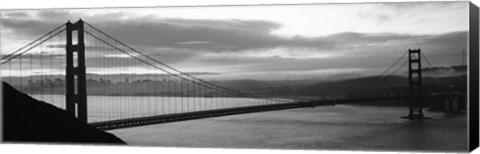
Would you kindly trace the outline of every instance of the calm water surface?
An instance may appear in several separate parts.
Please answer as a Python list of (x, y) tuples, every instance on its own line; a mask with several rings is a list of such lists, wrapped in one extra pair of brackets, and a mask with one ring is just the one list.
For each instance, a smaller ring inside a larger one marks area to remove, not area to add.
[[(113, 130), (109, 131), (122, 139), (131, 145), (189, 147), (257, 148), (280, 149), (322, 149), (345, 150), (362, 150), (449, 151), (464, 152), (467, 148), (467, 119), (465, 114), (455, 115), (441, 113), (425, 112), (426, 116), (432, 117), (432, 120), (416, 121), (405, 120), (400, 118), (408, 113), (408, 109), (404, 107), (381, 107), (367, 106), (337, 105), (312, 108), (303, 108), (228, 116), (145, 126)], [(137, 116), (154, 113), (162, 113), (177, 112), (189, 110), (194, 110), (191, 103), (187, 105), (177, 106), (177, 110), (166, 111), (170, 99), (170, 108), (175, 107), (173, 100), (179, 98), (163, 98), (163, 108), (158, 102), (162, 98), (148, 97), (119, 97), (89, 96), (89, 114), (97, 113), (93, 116), (88, 116), (93, 121), (101, 121), (120, 117)], [(232, 104), (221, 103), (213, 104), (219, 107), (227, 107), (237, 105), (248, 105), (249, 99), (238, 99)], [(52, 97), (42, 99), (49, 100), (61, 108), (64, 103), (64, 96)], [(105, 111), (113, 102), (107, 100), (117, 100), (116, 104), (123, 104), (116, 109), (108, 109), (109, 115), (103, 115), (98, 111)], [(134, 100), (144, 104), (132, 104), (127, 102)], [(129, 112), (128, 109), (135, 109)]]
[(288, 149), (322, 149), (345, 150), (420, 151), (435, 151), (464, 152), (467, 148), (467, 130), (466, 115), (448, 115), (441, 113), (432, 113), (428, 112), (425, 114), (435, 119), (422, 121), (410, 121), (399, 118), (408, 113), (405, 108), (393, 107), (374, 107), (342, 105), (311, 108), (304, 108), (246, 114), (212, 118), (178, 122), (115, 130), (109, 131), (132, 145), (187, 147), (247, 148)]

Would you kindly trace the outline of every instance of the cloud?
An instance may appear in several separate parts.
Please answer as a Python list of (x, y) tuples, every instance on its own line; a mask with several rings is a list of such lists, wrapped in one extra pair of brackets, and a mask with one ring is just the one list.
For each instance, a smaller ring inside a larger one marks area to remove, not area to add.
[[(271, 35), (268, 32), (277, 27), (275, 23), (263, 21), (248, 21), (228, 20), (224, 21), (208, 20), (165, 19), (153, 20), (143, 21), (130, 20), (129, 22), (114, 21), (107, 23), (92, 24), (121, 40), (129, 44), (139, 46), (152, 47), (178, 48), (217, 51), (219, 52), (245, 50), (256, 48), (262, 48), (276, 46), (282, 44), (282, 40)], [(187, 46), (185, 42), (191, 42)], [(198, 42), (210, 42), (200, 44)], [(194, 46), (192, 42), (197, 42)]]
[(2, 17), (9, 18), (25, 18), (30, 17), (28, 16), (30, 15), (25, 12), (15, 12), (17, 11), (10, 12), (6, 11), (4, 14), (2, 11)]
[[(266, 49), (282, 47), (291, 48), (312, 48), (319, 51), (332, 50), (357, 44), (376, 44), (388, 42), (411, 40), (423, 36), (418, 36), (406, 34), (382, 33), (371, 34), (351, 32), (347, 32), (319, 37), (304, 37), (300, 36), (290, 37), (284, 37), (272, 34), (271, 32), (281, 27), (279, 23), (269, 21), (249, 20), (203, 20), (195, 19), (163, 18), (148, 16), (142, 16), (126, 19), (128, 15), (123, 13), (91, 14), (81, 13), (77, 13), (66, 11), (48, 11), (37, 11), (35, 19), (25, 19), (9, 18), (3, 19), (2, 26), (13, 30), (13, 33), (20, 33), (28, 35), (40, 35), (40, 33), (52, 28), (54, 24), (62, 23), (71, 18), (77, 17), (81, 17), (88, 22), (118, 39), (132, 46), (145, 49), (149, 52), (155, 48), (168, 48), (180, 50), (198, 50), (216, 52), (233, 52)], [(86, 28), (90, 33), (99, 34), (90, 28)]]
[(177, 42), (177, 44), (182, 45), (191, 45), (206, 44), (210, 43), (212, 42), (204, 41), (188, 41), (186, 42)]
[(2, 20), (1, 24), (2, 28), (7, 29), (12, 31), (11, 34), (16, 34), (12, 36), (9, 37), (13, 37), (17, 36), (17, 38), (28, 38), (39, 37), (44, 34), (51, 30), (55, 29), (54, 28), (59, 26), (61, 24), (52, 24), (50, 23), (37, 20), (26, 20), (7, 18), (9, 19), (3, 19), (2, 17), (1, 21)]
[[(68, 20), (74, 21), (80, 17), (91, 24), (117, 39), (167, 64), (176, 66), (197, 68), (201, 67), (218, 72), (232, 71), (247, 72), (293, 72), (297, 71), (314, 72), (320, 70), (381, 70), (388, 66), (409, 48), (420, 48), (427, 54), (434, 65), (449, 65), (459, 63), (460, 58), (451, 58), (459, 55), (460, 50), (465, 49), (467, 40), (467, 32), (461, 31), (442, 34), (420, 34), (397, 33), (393, 31), (389, 33), (371, 33), (345, 32), (322, 36), (308, 37), (299, 35), (289, 37), (277, 35), (272, 32), (281, 28), (283, 24), (266, 20), (206, 19), (165, 18), (154, 16), (133, 16), (119, 12), (99, 14), (76, 11), (48, 11), (8, 11), (7, 15), (2, 16), (2, 27), (8, 31), (8, 37), (32, 40)], [(134, 60), (87, 35), (88, 39), (86, 48), (89, 52), (87, 58), (88, 65), (99, 68), (120, 68), (144, 66), (142, 63)], [(364, 14), (367, 19), (371, 17), (380, 22), (391, 22), (391, 15), (378, 13), (380, 14)], [(95, 35), (101, 35), (93, 29), (86, 26), (86, 30)], [(53, 45), (47, 47), (54, 48), (64, 48), (64, 45)], [(112, 43), (116, 44), (111, 40), (101, 37)], [(127, 62), (117, 62), (122, 60)]]
[[(296, 46), (313, 45), (317, 47), (323, 46), (321, 40), (301, 39), (288, 39), (270, 34), (273, 30), (277, 29), (282, 25), (269, 21), (247, 20), (203, 20), (149, 17), (151, 16), (138, 17), (127, 20), (122, 20), (122, 17), (127, 15), (119, 13), (114, 13), (98, 15), (88, 15), (76, 14), (65, 11), (38, 11), (35, 18), (26, 19), (8, 18), (4, 18), (2, 24), (5, 28), (13, 30), (11, 32), (29, 36), (37, 36), (75, 16), (80, 16), (86, 21), (102, 30), (127, 43), (134, 46), (149, 47), (163, 47), (176, 48), (201, 49), (221, 52), (247, 50), (258, 48), (267, 48), (285, 45), (286, 46)], [(188, 46), (178, 42), (208, 42), (201, 45), (197, 44)], [(93, 32), (93, 30), (88, 28), (86, 30)]]

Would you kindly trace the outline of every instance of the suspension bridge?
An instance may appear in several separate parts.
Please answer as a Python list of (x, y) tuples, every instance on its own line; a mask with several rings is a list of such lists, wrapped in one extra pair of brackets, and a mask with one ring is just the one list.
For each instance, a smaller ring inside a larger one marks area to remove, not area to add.
[[(403, 55), (384, 71), (368, 82), (348, 89), (329, 99), (319, 99), (311, 97), (289, 97), (270, 94), (264, 91), (242, 91), (234, 89), (201, 79), (191, 73), (183, 72), (152, 57), (124, 43), (89, 23), (81, 20), (74, 23), (68, 22), (63, 24), (15, 51), (3, 56), (1, 62), (3, 80), (19, 90), (37, 99), (50, 103), (71, 113), (79, 119), (96, 127), (104, 130), (169, 122), (246, 113), (296, 108), (380, 100), (407, 99), (410, 103), (410, 111), (407, 118), (412, 119), (424, 119), (423, 113), (422, 98), (428, 97), (422, 94), (422, 61), (433, 67), (420, 49), (406, 51)], [(384, 97), (363, 99), (347, 97), (362, 90), (378, 85), (404, 69), (408, 64), (409, 96)], [(145, 78), (138, 76), (127, 77), (129, 73), (123, 76), (108, 76), (115, 73), (124, 66), (135, 66), (155, 70), (155, 74)], [(425, 74), (429, 76), (435, 76), (435, 74)]]

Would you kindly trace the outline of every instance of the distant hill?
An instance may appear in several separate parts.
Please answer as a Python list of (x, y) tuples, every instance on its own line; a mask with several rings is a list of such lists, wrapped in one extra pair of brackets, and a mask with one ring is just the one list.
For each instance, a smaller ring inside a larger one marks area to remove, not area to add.
[[(405, 95), (408, 91), (408, 78), (405, 76), (384, 76), (380, 77), (376, 76), (365, 77), (358, 74), (345, 74), (321, 78), (313, 78), (301, 80), (253, 80), (249, 79), (237, 80), (213, 80), (208, 82), (230, 89), (257, 94), (270, 96), (293, 97), (297, 96), (320, 97), (329, 97), (341, 95), (343, 96), (356, 97), (395, 95)], [(183, 82), (168, 75), (152, 74), (113, 74), (109, 75), (87, 74), (87, 93), (90, 95), (135, 95), (158, 96), (203, 95), (208, 92), (189, 82)], [(449, 67), (435, 67), (423, 69), (424, 91), (429, 92), (436, 92), (450, 90), (465, 91), (466, 87), (466, 66), (453, 66)], [(26, 89), (27, 92), (47, 94), (48, 93), (65, 94), (65, 85), (64, 76), (58, 75), (51, 75), (44, 78), (40, 76), (23, 77), (3, 78), (3, 81), (12, 81), (14, 87), (18, 87), (21, 78), (23, 85), (33, 85), (33, 88)], [(439, 78), (432, 78), (432, 76), (439, 76)], [(196, 73), (206, 75), (209, 73)]]
[[(304, 95), (322, 97), (329, 97), (343, 95), (349, 97), (367, 97), (390, 96), (408, 96), (408, 77), (400, 76), (387, 76), (385, 77), (366, 77), (339, 81), (319, 83), (299, 90), (299, 95)], [(423, 77), (423, 91), (426, 93), (438, 93), (448, 91), (457, 91), (466, 93), (467, 79), (466, 74), (461, 76), (445, 77), (439, 78)]]

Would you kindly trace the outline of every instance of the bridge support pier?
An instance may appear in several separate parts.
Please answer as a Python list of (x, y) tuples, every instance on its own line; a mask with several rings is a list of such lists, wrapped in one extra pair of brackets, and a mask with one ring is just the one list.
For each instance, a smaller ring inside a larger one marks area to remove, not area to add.
[[(84, 32), (83, 24), (84, 23), (81, 19), (75, 23), (67, 22), (66, 27), (66, 68), (66, 108), (67, 112), (71, 113), (83, 122), (87, 123), (87, 106), (86, 83), (86, 78), (85, 55)], [(76, 38), (73, 37), (73, 32), (76, 32)], [(74, 40), (76, 40), (76, 44), (72, 44)]]

